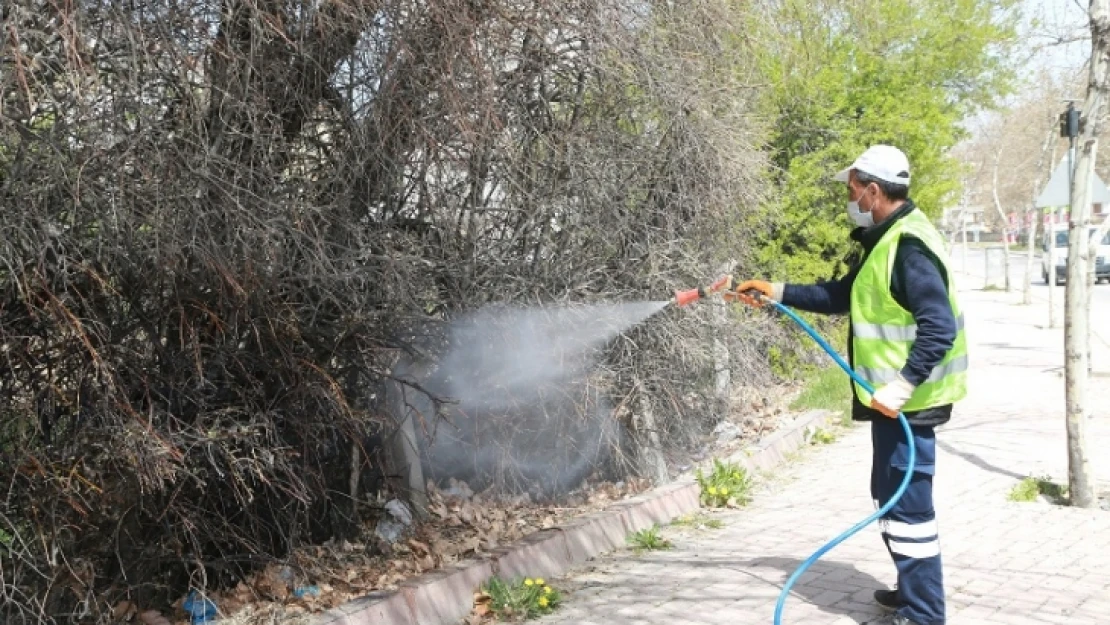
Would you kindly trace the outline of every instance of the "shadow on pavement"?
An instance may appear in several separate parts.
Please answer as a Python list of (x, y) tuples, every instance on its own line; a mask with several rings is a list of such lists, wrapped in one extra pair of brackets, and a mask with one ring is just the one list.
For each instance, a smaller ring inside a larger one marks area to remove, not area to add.
[[(1059, 351), (1054, 347), (1031, 347), (1026, 345), (996, 342), (994, 343), (980, 343), (978, 347), (988, 347), (994, 349), (1004, 349), (1025, 352), (1041, 352), (1055, 355)], [(1007, 325), (1000, 322), (992, 322), (992, 325)], [(1026, 324), (1009, 324), (1012, 325), (1028, 325)]]
[[(661, 569), (654, 569), (648, 578), (617, 577), (603, 580), (585, 580), (568, 590), (568, 605), (581, 605), (591, 617), (589, 623), (656, 624), (675, 622), (693, 625), (719, 625), (732, 622), (731, 617), (743, 615), (737, 622), (749, 622), (754, 606), (771, 624), (775, 602), (784, 582), (802, 561), (797, 559), (782, 557), (678, 557), (646, 554), (636, 560), (641, 565), (666, 565)], [(799, 616), (803, 604), (813, 604), (820, 612), (845, 617), (859, 625), (876, 625), (889, 622), (889, 614), (872, 601), (873, 590), (889, 586), (849, 563), (833, 560), (820, 560), (809, 568), (794, 587), (784, 606), (783, 624), (805, 623), (805, 616)], [(691, 577), (690, 573), (699, 570), (712, 572), (711, 576)], [(634, 592), (627, 592), (629, 586), (636, 587)], [(572, 623), (564, 617), (559, 623)], [(815, 582), (819, 577), (828, 583)]]
[(1023, 480), (1027, 475), (1017, 473), (989, 463), (978, 456), (969, 452), (964, 452), (959, 450), (950, 443), (940, 440), (938, 436), (936, 443), (938, 447), (945, 451), (963, 459), (977, 467), (989, 472), (1013, 478), (1019, 480)]
[[(886, 623), (890, 614), (872, 602), (871, 595), (874, 590), (890, 586), (846, 562), (822, 559), (810, 566), (792, 589), (783, 609), (783, 623), (796, 622), (790, 619), (791, 610), (802, 602), (816, 604), (823, 613), (847, 616), (860, 625)], [(783, 573), (782, 584), (803, 561), (791, 558), (764, 557), (753, 559), (720, 563), (723, 569), (733, 567), (744, 572), (770, 568)], [(812, 580), (819, 577), (828, 580), (833, 587), (839, 581), (864, 589), (851, 593), (809, 585)]]

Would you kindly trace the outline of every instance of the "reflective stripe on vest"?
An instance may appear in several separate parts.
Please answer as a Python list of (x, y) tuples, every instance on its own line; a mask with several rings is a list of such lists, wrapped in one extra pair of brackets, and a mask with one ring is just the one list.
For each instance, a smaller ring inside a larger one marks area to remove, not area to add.
[[(916, 339), (917, 325), (911, 325), (907, 326), (884, 324), (852, 323), (853, 335), (862, 339), (874, 339), (896, 341), (912, 341)], [(964, 330), (964, 317), (961, 313), (956, 319), (957, 331)]]
[[(937, 382), (946, 376), (967, 371), (969, 364), (968, 356), (964, 355), (941, 364), (935, 367), (925, 381), (929, 383)], [(874, 386), (878, 384), (885, 384), (895, 381), (900, 373), (900, 369), (882, 369), (862, 367), (856, 367), (856, 371), (865, 380)]]

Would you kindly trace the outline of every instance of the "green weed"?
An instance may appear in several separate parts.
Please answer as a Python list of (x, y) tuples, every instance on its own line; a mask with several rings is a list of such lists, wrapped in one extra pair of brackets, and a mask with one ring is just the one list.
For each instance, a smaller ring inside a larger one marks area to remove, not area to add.
[(724, 524), (722, 520), (711, 517), (703, 512), (698, 512), (685, 515), (674, 520), (671, 524), (678, 527), (687, 527), (697, 529), (719, 529), (723, 528)]
[(751, 479), (746, 470), (737, 464), (714, 459), (712, 472), (707, 477), (699, 466), (696, 477), (701, 492), (700, 497), (702, 505), (712, 508), (743, 505), (750, 501)]
[(641, 530), (632, 534), (628, 537), (628, 541), (636, 552), (650, 551), (667, 550), (673, 548), (673, 544), (661, 535), (660, 529), (656, 524), (651, 527)]
[(1067, 487), (1052, 482), (1048, 476), (1037, 478), (1029, 476), (1014, 486), (1008, 496), (1009, 501), (1020, 502), (1032, 502), (1042, 495), (1055, 502), (1063, 502), (1067, 497)]
[(813, 433), (809, 442), (813, 445), (829, 444), (835, 441), (837, 437), (836, 434), (823, 428), (817, 428)]
[(550, 613), (560, 605), (562, 597), (558, 590), (546, 584), (542, 578), (529, 578), (513, 582), (508, 582), (497, 577), (493, 577), (480, 588), (479, 594), (475, 599), (475, 611), (480, 616), (486, 616), (490, 614), (507, 621), (522, 621), (538, 617)]
[(849, 412), (852, 389), (848, 378), (839, 367), (833, 366), (815, 370), (809, 377), (801, 393), (791, 404), (790, 409), (795, 410), (804, 410), (823, 409), (832, 411), (838, 415), (841, 423), (848, 426), (851, 422)]

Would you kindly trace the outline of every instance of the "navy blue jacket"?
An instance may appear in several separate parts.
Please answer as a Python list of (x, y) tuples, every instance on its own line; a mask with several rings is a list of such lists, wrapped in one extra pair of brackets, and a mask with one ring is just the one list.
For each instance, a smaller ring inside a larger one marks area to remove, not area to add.
[[(942, 264), (923, 242), (910, 236), (903, 236), (898, 244), (891, 284), (891, 293), (894, 300), (913, 315), (917, 326), (917, 333), (910, 354), (901, 372), (906, 380), (915, 385), (921, 384), (952, 347), (957, 333), (957, 324), (948, 299), (948, 281)], [(867, 256), (893, 223), (915, 209), (913, 202), (909, 199), (884, 222), (868, 228), (856, 228), (850, 236), (863, 246), (863, 257), (843, 279), (811, 285), (786, 284), (783, 293), (783, 304), (797, 309), (824, 314), (848, 314), (850, 309), (850, 295), (853, 282)], [(914, 425), (937, 425), (948, 421), (951, 414), (951, 405), (908, 413), (907, 417)], [(866, 421), (880, 415), (877, 411), (861, 404), (853, 391), (852, 419)], [(851, 333), (849, 328), (849, 362), (852, 362)]]

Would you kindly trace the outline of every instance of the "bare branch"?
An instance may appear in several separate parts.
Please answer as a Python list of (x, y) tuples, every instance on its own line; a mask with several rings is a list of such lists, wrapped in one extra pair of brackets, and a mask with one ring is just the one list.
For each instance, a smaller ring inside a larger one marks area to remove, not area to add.
[[(761, 201), (755, 108), (740, 56), (721, 47), (742, 29), (728, 3), (660, 3), (571, 1), (366, 0), (305, 2), (190, 0), (145, 3), (8, 0), (0, 43), (0, 296), (0, 389), (6, 411), (0, 419), (0, 528), (12, 546), (0, 546), (0, 622), (35, 614), (47, 622), (106, 621), (120, 597), (153, 606), (173, 604), (189, 583), (223, 584), (299, 545), (360, 531), (350, 484), (365, 484), (365, 498), (395, 495), (380, 457), (394, 422), (382, 398), (400, 353), (434, 352), (416, 332), (490, 303), (658, 299), (713, 274), (724, 256), (748, 261), (751, 252), (721, 227), (747, 220)], [(639, 377), (672, 451), (691, 444), (713, 424), (712, 390), (711, 318), (698, 311), (679, 318), (661, 317), (611, 346), (602, 364), (608, 392), (622, 398)], [(721, 332), (754, 353), (778, 332), (768, 324), (765, 335)], [(735, 364), (733, 379), (761, 376), (755, 357)]]

